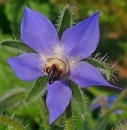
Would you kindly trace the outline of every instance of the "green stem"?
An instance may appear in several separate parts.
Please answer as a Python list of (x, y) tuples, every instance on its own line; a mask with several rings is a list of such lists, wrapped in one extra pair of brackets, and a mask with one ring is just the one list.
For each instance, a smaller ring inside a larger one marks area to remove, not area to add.
[(73, 126), (72, 115), (71, 104), (69, 104), (66, 110), (66, 130), (73, 130)]
[(40, 112), (41, 117), (43, 122), (43, 129), (45, 130), (49, 130), (49, 127), (46, 116), (45, 115), (46, 111), (45, 113), (45, 107), (44, 102), (42, 98), (39, 98), (38, 101), (38, 108)]
[(117, 110), (127, 110), (127, 106), (115, 106), (117, 107), (113, 107), (107, 111), (102, 114), (98, 119), (95, 124), (95, 128), (96, 127), (99, 125), (100, 121), (101, 121), (106, 118), (106, 116), (110, 115), (111, 113)]
[(112, 107), (115, 107), (120, 101), (121, 100), (127, 95), (127, 89), (125, 89), (118, 97), (114, 103), (113, 102)]
[(108, 115), (117, 110), (127, 110), (127, 106), (115, 106), (117, 107), (113, 107), (104, 113), (102, 114), (100, 118), (103, 118)]
[(104, 119), (107, 115), (109, 115), (113, 112), (117, 110), (127, 110), (127, 106), (120, 106), (116, 105), (127, 95), (127, 89), (125, 89), (118, 97), (114, 103), (113, 103), (111, 108), (107, 111), (106, 111), (103, 113), (101, 115), (97, 121), (96, 122), (95, 126), (97, 126), (100, 121)]
[(5, 123), (12, 126), (18, 130), (25, 130), (25, 128), (19, 123), (13, 119), (10, 118), (6, 116), (0, 116), (0, 122)]

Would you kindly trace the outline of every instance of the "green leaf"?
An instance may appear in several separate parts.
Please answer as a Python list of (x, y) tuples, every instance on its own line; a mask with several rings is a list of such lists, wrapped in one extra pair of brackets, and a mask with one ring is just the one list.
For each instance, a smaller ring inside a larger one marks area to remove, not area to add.
[(26, 93), (26, 90), (23, 88), (16, 88), (14, 89), (13, 89), (9, 91), (0, 97), (0, 110), (4, 110), (9, 108), (10, 107), (15, 107), (20, 104)]
[(47, 80), (47, 76), (45, 76), (40, 78), (36, 81), (36, 82), (33, 87), (30, 91), (26, 99), (26, 101), (34, 101), (34, 100), (39, 98), (41, 94), (45, 92), (46, 88)]
[(68, 5), (63, 9), (65, 10), (61, 11), (60, 19), (58, 21), (58, 26), (57, 24), (58, 28), (58, 32), (60, 39), (64, 31), (72, 26), (74, 22), (73, 21), (73, 15), (72, 6)]
[(77, 111), (79, 116), (84, 120), (86, 119), (86, 110), (87, 102), (85, 101), (85, 97), (83, 92), (82, 91), (80, 87), (77, 87), (79, 86), (71, 81), (71, 88), (73, 93), (73, 97), (72, 104), (74, 108), (76, 108)]
[(12, 52), (20, 54), (27, 53), (35, 53), (35, 51), (31, 48), (29, 47), (21, 41), (19, 40), (7, 40), (3, 41), (0, 45), (1, 45), (1, 49), (5, 49)]
[(85, 59), (85, 61), (89, 63), (99, 70), (102, 75), (108, 80), (110, 80), (113, 75), (114, 77), (113, 73), (114, 75), (114, 71), (112, 67), (111, 66), (100, 59), (96, 59), (91, 57), (92, 58)]
[(6, 16), (10, 23), (11, 24), (6, 26), (10, 26), (13, 33), (14, 34), (19, 37), (20, 33), (21, 20), (23, 15), (24, 7), (26, 4), (27, 6), (27, 1), (29, 0), (20, 0), (22, 1), (18, 0), (20, 1), (13, 0), (9, 0), (9, 2), (6, 6), (5, 10)]

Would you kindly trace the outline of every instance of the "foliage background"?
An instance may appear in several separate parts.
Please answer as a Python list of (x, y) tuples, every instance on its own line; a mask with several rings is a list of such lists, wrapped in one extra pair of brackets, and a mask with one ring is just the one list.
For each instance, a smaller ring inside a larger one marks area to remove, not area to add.
[[(127, 85), (127, 1), (123, 0), (74, 0), (66, 0), (68, 1), (62, 0), (0, 0), (0, 40), (1, 42), (6, 39), (20, 39), (20, 27), (21, 21), (23, 14), (24, 6), (26, 5), (32, 9), (40, 12), (47, 16), (53, 23), (55, 25), (57, 24), (56, 20), (60, 14), (60, 12), (67, 3), (71, 3), (73, 5), (75, 16), (75, 21), (76, 23), (85, 19), (100, 9), (100, 28), (101, 34), (100, 43), (95, 53), (101, 52), (101, 57), (108, 53), (109, 56), (108, 61), (109, 63), (113, 64), (117, 61), (119, 61), (115, 67), (115, 69), (119, 69), (118, 73), (116, 74), (118, 81), (115, 81), (115, 85), (120, 86), (125, 89)], [(8, 64), (7, 65), (6, 59), (15, 55), (14, 53), (5, 51), (6, 50), (0, 50), (0, 94), (2, 99), (3, 95), (10, 92), (11, 89), (15, 88), (22, 88), (25, 90), (25, 94), (30, 90), (32, 83), (27, 83), (18, 79)], [(22, 120), (23, 124), (29, 124), (29, 126), (32, 130), (39, 129), (43, 129), (43, 122), (39, 115), (40, 115), (38, 109), (41, 107), (37, 105), (41, 103), (36, 102), (26, 106), (24, 105), (17, 108), (11, 105), (5, 110), (1, 109), (1, 113), (7, 115), (12, 116), (15, 109), (15, 117)], [(84, 90), (87, 95), (88, 99), (88, 106), (90, 106), (91, 101), (100, 95), (105, 94), (106, 96), (113, 95), (119, 95), (121, 91), (110, 88), (102, 87), (97, 88), (91, 87), (86, 90)], [(77, 117), (77, 125), (79, 130), (82, 129), (85, 124), (89, 125), (90, 124), (92, 129), (93, 123), (88, 123), (89, 122), (94, 122), (98, 116), (98, 112), (89, 113), (93, 117), (88, 116), (88, 121), (83, 122)], [(109, 129), (111, 130), (111, 126), (117, 127), (116, 123), (120, 120), (123, 122), (125, 122), (127, 115), (124, 111), (121, 115), (112, 115), (113, 119), (108, 124)], [(52, 126), (47, 126), (51, 129), (57, 129), (56, 125), (60, 123), (60, 119)], [(47, 120), (48, 122), (48, 113), (46, 107), (42, 105), (43, 111), (46, 115)], [(9, 127), (5, 126), (7, 125), (2, 125), (0, 129), (1, 130)], [(126, 103), (126, 98), (121, 103), (122, 105)], [(22, 105), (22, 102), (18, 103)], [(96, 114), (94, 115), (91, 114)]]

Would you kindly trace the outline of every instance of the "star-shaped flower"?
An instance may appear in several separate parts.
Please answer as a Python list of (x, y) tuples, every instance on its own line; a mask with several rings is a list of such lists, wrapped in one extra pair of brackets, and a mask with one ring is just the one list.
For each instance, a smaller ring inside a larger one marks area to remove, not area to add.
[(40, 13), (25, 7), (24, 16), (22, 20), (21, 29), (21, 37), (23, 42), (30, 47), (34, 49), (38, 53), (27, 53), (8, 59), (8, 62), (15, 72), (19, 79), (27, 81), (32, 81), (37, 79), (43, 76), (48, 75), (48, 81), (47, 86), (48, 92), (46, 100), (46, 104), (48, 108), (50, 116), (50, 123), (56, 120), (64, 111), (70, 102), (72, 98), (72, 92), (70, 86), (69, 80), (71, 80), (83, 88), (95, 85), (102, 85), (114, 87), (106, 81), (97, 69), (88, 63), (81, 60), (89, 57), (95, 50), (98, 44), (100, 36), (99, 25), (99, 11), (87, 19), (68, 29), (64, 31), (64, 32), (60, 40), (57, 31), (53, 25), (44, 15)]

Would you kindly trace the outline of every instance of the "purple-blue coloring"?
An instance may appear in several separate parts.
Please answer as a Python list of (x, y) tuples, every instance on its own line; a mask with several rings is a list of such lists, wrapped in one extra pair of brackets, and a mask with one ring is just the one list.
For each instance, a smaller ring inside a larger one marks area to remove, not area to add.
[(97, 85), (116, 87), (110, 84), (106, 81), (98, 70), (93, 66), (86, 62), (82, 60), (91, 56), (91, 55), (96, 49), (99, 42), (100, 37), (99, 20), (99, 12), (97, 12), (90, 17), (74, 26), (64, 31), (60, 41), (57, 31), (51, 22), (44, 15), (29, 8), (25, 6), (24, 14), (21, 25), (21, 38), (23, 42), (31, 48), (32, 48), (38, 53), (26, 53), (19, 56), (13, 57), (7, 60), (10, 65), (19, 79), (27, 81), (33, 81), (43, 76), (48, 75), (49, 81), (47, 84), (47, 89), (48, 91), (46, 100), (46, 104), (48, 108), (50, 116), (50, 124), (56, 120), (65, 110), (70, 102), (72, 98), (72, 93), (69, 80), (71, 80), (82, 88), (86, 88), (90, 86)]

